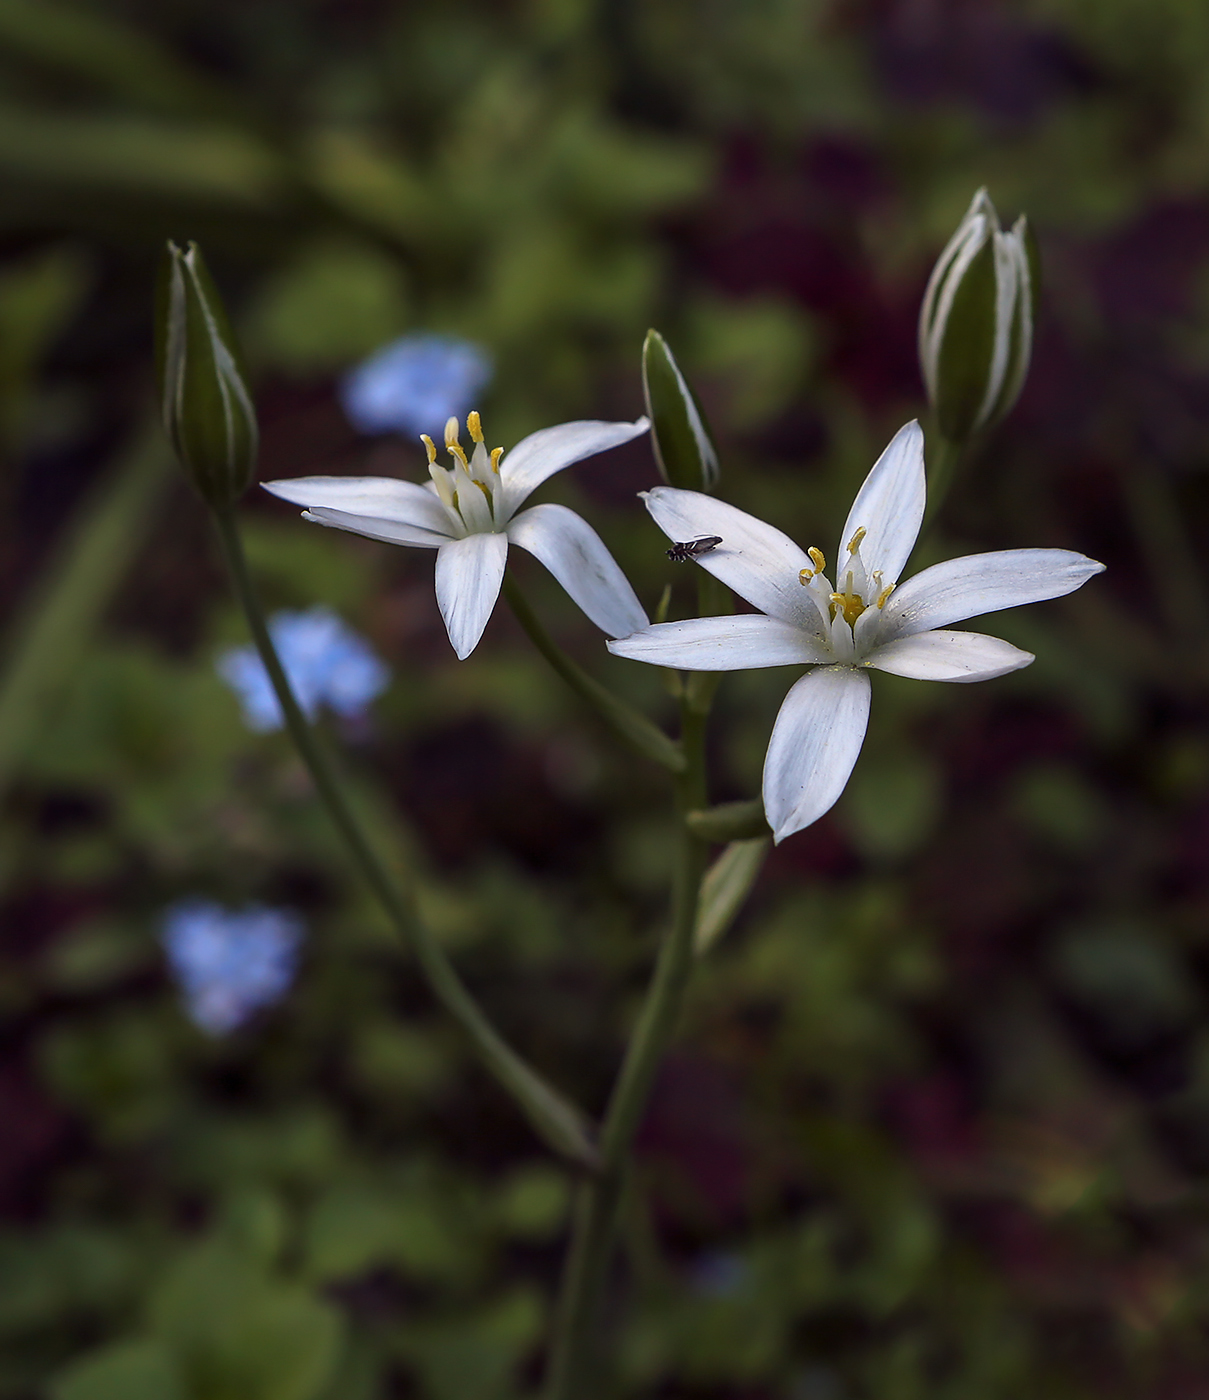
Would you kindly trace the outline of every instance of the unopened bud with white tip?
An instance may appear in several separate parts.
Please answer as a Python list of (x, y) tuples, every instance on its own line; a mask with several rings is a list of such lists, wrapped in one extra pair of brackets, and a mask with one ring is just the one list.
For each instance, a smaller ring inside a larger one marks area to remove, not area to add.
[(229, 508), (250, 486), (258, 452), (258, 423), (239, 349), (217, 291), (195, 242), (182, 249), (168, 242), (161, 267), (156, 304), (156, 362), (163, 422), (176, 452), (207, 504), (220, 511)]
[(1031, 356), (1038, 284), (1036, 248), (1023, 214), (1009, 231), (1002, 230), (993, 204), (984, 187), (977, 192), (963, 220), (936, 263), (925, 293), (919, 324), (919, 354), (924, 381), (943, 436), (959, 444), (1000, 421), (1013, 406), (1023, 386)]
[(716, 487), (720, 474), (718, 455), (699, 401), (679, 368), (669, 347), (659, 332), (651, 329), (644, 343), (642, 360), (644, 393), (651, 426), (652, 445), (660, 472), (665, 482), (674, 487), (709, 492)]

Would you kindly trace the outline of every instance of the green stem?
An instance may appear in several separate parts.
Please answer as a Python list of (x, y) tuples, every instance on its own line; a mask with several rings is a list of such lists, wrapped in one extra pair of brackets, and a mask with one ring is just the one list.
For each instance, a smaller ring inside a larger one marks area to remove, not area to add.
[(682, 702), (682, 746), (687, 766), (676, 782), (678, 829), (673, 881), (673, 914), (640, 1016), (610, 1099), (600, 1137), (602, 1170), (580, 1187), (547, 1377), (546, 1400), (586, 1400), (600, 1367), (594, 1354), (598, 1315), (609, 1265), (632, 1143), (641, 1120), (658, 1067), (674, 1032), (693, 965), (699, 891), (706, 860), (706, 846), (690, 832), (683, 814), (700, 808), (705, 798), (704, 738), (707, 706)]
[(509, 570), (504, 577), (503, 592), (515, 616), (538, 650), (568, 685), (596, 711), (613, 732), (639, 754), (678, 774), (685, 770), (685, 757), (681, 746), (585, 672), (561, 650), (545, 630)]
[(953, 441), (937, 433), (927, 472), (927, 501), (921, 536), (933, 526), (936, 518), (943, 506), (956, 475), (956, 471), (964, 451), (964, 444)]
[(465, 1030), (486, 1066), (517, 1101), (541, 1136), (553, 1147), (584, 1166), (595, 1169), (600, 1161), (581, 1112), (553, 1088), (502, 1039), (470, 994), (409, 897), (398, 887), (370, 842), (352, 808), (332, 760), (301, 711), (272, 642), (250, 575), (233, 512), (215, 512), (214, 517), (234, 586), (260, 656), (282, 708), (289, 733), (311, 775), (318, 794), (361, 873), (403, 937), (409, 942), (436, 998)]

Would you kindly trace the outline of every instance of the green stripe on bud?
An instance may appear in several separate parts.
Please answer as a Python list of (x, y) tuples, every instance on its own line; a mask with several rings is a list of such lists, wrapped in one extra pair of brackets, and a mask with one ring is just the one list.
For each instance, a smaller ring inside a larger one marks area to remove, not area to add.
[(934, 267), (925, 295), (919, 324), (919, 354), (924, 381), (943, 436), (958, 444), (998, 423), (1013, 406), (1025, 381), (1031, 355), (1038, 283), (1037, 247), (1023, 215), (1007, 233), (1001, 229), (996, 211), (985, 189), (981, 189)]
[(241, 497), (251, 483), (258, 452), (258, 424), (240, 352), (220, 298), (195, 242), (183, 250), (169, 241), (162, 261), (157, 289), (156, 322), (156, 363), (163, 421), (174, 448), (204, 499), (215, 509), (226, 509)]
[(720, 472), (718, 456), (699, 401), (679, 369), (670, 349), (661, 335), (653, 329), (648, 332), (643, 349), (643, 385), (656, 461), (664, 480), (673, 487), (711, 492), (718, 483)]

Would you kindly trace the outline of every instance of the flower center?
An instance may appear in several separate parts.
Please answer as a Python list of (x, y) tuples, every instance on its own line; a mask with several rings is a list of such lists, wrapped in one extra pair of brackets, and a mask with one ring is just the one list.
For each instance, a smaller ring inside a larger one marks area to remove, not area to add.
[(845, 567), (837, 572), (837, 582), (840, 586), (833, 590), (825, 574), (826, 562), (822, 551), (813, 546), (807, 551), (814, 567), (802, 569), (799, 574), (799, 581), (803, 587), (812, 587), (821, 606), (825, 603), (832, 623), (841, 616), (850, 627), (854, 627), (860, 617), (871, 607), (883, 608), (895, 587), (893, 583), (886, 585), (881, 570), (867, 572), (859, 550), (867, 532), (865, 527), (858, 527), (847, 546), (848, 561)]
[(453, 463), (448, 469), (437, 464), (437, 450), (431, 438), (425, 434), (421, 435), (428, 457), (429, 471), (439, 498), (455, 525), (468, 533), (494, 531), (502, 448), (486, 451), (479, 412), (473, 411), (467, 415), (466, 426), (474, 445), (469, 458), (459, 440), (459, 423), (456, 417), (449, 418), (445, 427), (445, 447)]

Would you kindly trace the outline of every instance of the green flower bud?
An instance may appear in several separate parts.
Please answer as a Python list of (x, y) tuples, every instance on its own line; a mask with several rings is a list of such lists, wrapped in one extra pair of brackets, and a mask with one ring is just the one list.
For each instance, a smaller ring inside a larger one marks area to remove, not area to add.
[(663, 479), (672, 487), (711, 492), (718, 483), (720, 473), (718, 455), (699, 402), (678, 367), (670, 349), (660, 334), (653, 329), (648, 332), (643, 349), (643, 385), (655, 456)]
[(175, 450), (204, 499), (215, 509), (225, 509), (238, 500), (251, 483), (258, 451), (258, 425), (241, 355), (219, 296), (195, 242), (183, 250), (168, 241), (158, 280), (156, 315), (156, 362), (163, 421)]
[(980, 189), (932, 272), (924, 298), (919, 325), (919, 354), (924, 381), (943, 436), (959, 443), (1002, 420), (1019, 396), (1030, 362), (1039, 278), (1035, 244), (1023, 214), (1009, 232), (1002, 231), (994, 206), (985, 189)]

